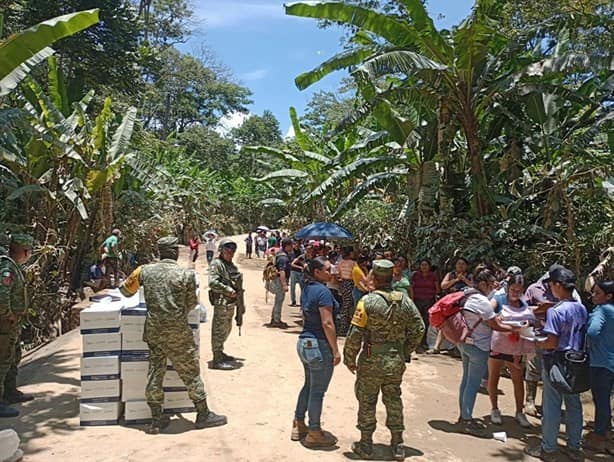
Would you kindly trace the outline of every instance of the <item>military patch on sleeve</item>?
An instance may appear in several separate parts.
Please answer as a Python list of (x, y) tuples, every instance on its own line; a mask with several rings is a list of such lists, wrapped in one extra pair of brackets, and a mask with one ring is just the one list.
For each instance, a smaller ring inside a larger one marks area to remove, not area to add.
[(3, 272), (2, 273), (0, 277), (0, 281), (2, 285), (7, 287), (12, 285), (14, 277), (13, 273), (7, 270)]
[(137, 293), (139, 289), (140, 285), (140, 273), (143, 266), (139, 266), (129, 276), (120, 287), (120, 291), (123, 295), (127, 296), (131, 296)]
[(368, 317), (365, 309), (363, 300), (361, 298), (357, 304), (351, 323), (351, 324), (361, 328), (365, 327), (367, 323)]

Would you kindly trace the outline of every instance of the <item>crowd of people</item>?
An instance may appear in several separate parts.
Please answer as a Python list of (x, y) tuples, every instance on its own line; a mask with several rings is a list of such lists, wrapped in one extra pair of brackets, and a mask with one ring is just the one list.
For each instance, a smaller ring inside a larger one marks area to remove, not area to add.
[[(283, 239), (275, 260), (279, 282), (270, 288), (276, 295), (270, 327), (287, 328), (280, 316), (285, 292), (291, 291), (291, 307), (297, 304), (297, 284), (301, 290), (300, 306), (305, 320), (305, 326), (298, 345), (299, 356), (305, 368), (305, 383), (299, 396), (293, 429), (293, 438), (305, 437), (306, 447), (317, 447), (334, 444), (336, 440), (329, 432), (322, 432), (318, 422), (323, 398), (334, 366), (341, 361), (336, 341), (337, 336), (346, 336), (346, 350), (353, 327), (363, 328), (361, 303), (377, 292), (376, 275), (380, 264), (390, 264), (390, 279), (388, 289), (405, 297), (419, 314), (424, 327), (416, 344), (418, 353), (436, 354), (448, 350), (459, 354), (462, 364), (462, 377), (459, 390), (459, 431), (483, 437), (487, 428), (485, 421), (473, 417), (473, 410), (480, 390), (487, 392), (491, 405), (490, 424), (502, 425), (503, 417), (499, 407), (499, 383), (502, 373), (511, 378), (514, 393), (515, 419), (521, 428), (532, 428), (526, 414), (542, 419), (542, 444), (525, 449), (527, 454), (545, 460), (557, 460), (559, 453), (557, 444), (563, 403), (565, 407), (567, 445), (566, 453), (573, 461), (582, 459), (582, 447), (605, 453), (611, 425), (610, 397), (614, 384), (614, 283), (610, 280), (595, 280), (591, 287), (593, 310), (590, 316), (578, 293), (575, 273), (556, 263), (533, 284), (527, 284), (521, 268), (511, 265), (506, 271), (496, 265), (480, 263), (470, 272), (470, 263), (462, 257), (456, 259), (452, 268), (441, 280), (429, 259), (420, 260), (417, 271), (411, 271), (405, 258), (389, 250), (375, 251), (336, 246), (319, 241), (302, 242)], [(589, 352), (591, 387), (596, 412), (594, 429), (582, 439), (583, 413), (579, 393), (562, 391), (551, 371), (566, 351)], [(442, 332), (429, 325), (429, 310), (441, 296), (456, 292), (463, 292), (463, 316), (470, 335), (457, 345), (447, 342)], [(368, 456), (371, 450), (369, 434), (353, 448), (358, 455)], [(543, 402), (541, 409), (535, 405), (537, 387), (541, 381), (543, 389)], [(307, 428), (303, 422), (307, 408), (311, 417)], [(355, 372), (355, 363), (350, 359), (348, 367)], [(304, 404), (310, 392), (309, 406)], [(370, 434), (375, 428), (365, 427)], [(395, 429), (389, 426), (394, 438)]]
[[(590, 315), (580, 296), (575, 273), (556, 263), (532, 285), (526, 282), (522, 269), (512, 265), (507, 270), (482, 262), (474, 265), (460, 257), (441, 280), (436, 268), (426, 259), (419, 260), (416, 271), (411, 271), (407, 259), (390, 250), (353, 249), (315, 240), (301, 242), (277, 233), (267, 237), (262, 231), (251, 242), (260, 254), (269, 255), (267, 289), (275, 295), (269, 328), (289, 328), (282, 318), (285, 296), (290, 291), (290, 306), (299, 306), (303, 317), (302, 330), (297, 341), (297, 351), (304, 370), (304, 380), (297, 399), (290, 437), (310, 448), (334, 447), (338, 438), (321, 427), (323, 401), (336, 365), (343, 363), (356, 376), (357, 424), (361, 438), (351, 446), (358, 458), (372, 459), (376, 407), (380, 392), (386, 409), (392, 457), (397, 461), (406, 458), (403, 443), (404, 420), (401, 396), (403, 373), (414, 352), (434, 354), (456, 350), (462, 362), (457, 431), (483, 437), (488, 424), (503, 424), (498, 387), (501, 375), (506, 372), (512, 380), (516, 423), (523, 429), (533, 426), (526, 416), (541, 417), (542, 443), (525, 449), (528, 455), (544, 460), (559, 460), (558, 436), (564, 407), (567, 458), (583, 460), (583, 448), (602, 453), (611, 452), (612, 411), (610, 401), (614, 384), (614, 285), (611, 265), (605, 258), (589, 277), (592, 310)], [(119, 288), (128, 297), (143, 287), (148, 308), (145, 339), (152, 353), (146, 394), (153, 418), (147, 432), (158, 433), (169, 423), (161, 411), (164, 394), (162, 387), (167, 358), (171, 358), (198, 411), (195, 426), (201, 428), (224, 425), (228, 419), (209, 410), (200, 374), (195, 342), (187, 322), (187, 314), (197, 304), (194, 272), (177, 266), (178, 240), (173, 236), (158, 240), (160, 261), (137, 267)], [(28, 259), (33, 240), (28, 236), (13, 234), (8, 251), (0, 250), (0, 326), (8, 341), (0, 345), (0, 418), (17, 415), (7, 403), (32, 399), (15, 388), (19, 331), (15, 327), (28, 301), (20, 265)], [(243, 276), (233, 261), (238, 245), (227, 237), (216, 242), (217, 234), (205, 235), (209, 273), (209, 300), (213, 308), (211, 369), (232, 371), (241, 360), (225, 353), (224, 345), (231, 331), (233, 316), (240, 328), (245, 310)], [(463, 335), (454, 341), (441, 324), (428, 322), (449, 296), (459, 301)], [(580, 393), (585, 379), (596, 409), (593, 430), (583, 436), (584, 417)], [(116, 229), (103, 244), (103, 264), (115, 267), (121, 233)], [(472, 415), (481, 386), (488, 395), (492, 409), (487, 422)], [(189, 244), (192, 263), (198, 258), (200, 238), (194, 234)], [(539, 382), (543, 390), (541, 410), (535, 402)], [(338, 338), (346, 336), (342, 352)], [(114, 273), (113, 286), (120, 281)], [(246, 257), (250, 254), (247, 236)], [(573, 363), (573, 371), (564, 369)]]

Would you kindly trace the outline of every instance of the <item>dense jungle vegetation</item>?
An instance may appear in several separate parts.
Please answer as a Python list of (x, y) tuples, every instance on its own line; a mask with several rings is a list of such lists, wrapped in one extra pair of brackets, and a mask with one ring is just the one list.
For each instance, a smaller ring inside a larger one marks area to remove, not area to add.
[(296, 78), (296, 85), (303, 90), (336, 70), (346, 75), (337, 92), (316, 92), (304, 114), (288, 108), (296, 137), (283, 140), (278, 122), (270, 111), (251, 115), (242, 126), (225, 133), (217, 128), (224, 115), (247, 111), (251, 95), (208, 48), (189, 55), (176, 47), (189, 37), (194, 20), (188, 0), (0, 0), (0, 221), (4, 228), (31, 231), (37, 243), (28, 273), (33, 300), (30, 332), (43, 339), (50, 334), (52, 325), (68, 317), (69, 308), (103, 239), (114, 226), (123, 229), (124, 269), (128, 271), (132, 255), (140, 262), (151, 260), (156, 237), (171, 232), (186, 239), (191, 231), (214, 228), (223, 233), (242, 232), (261, 224), (293, 230), (313, 220), (333, 220), (345, 225), (366, 245), (392, 245), (414, 260), (427, 256), (443, 269), (453, 255), (463, 255), (470, 260), (519, 265), (534, 277), (555, 261), (568, 265), (581, 275), (594, 265), (601, 250), (614, 242), (614, 181), (612, 173), (614, 142), (614, 6), (605, 0), (478, 0), (468, 18), (449, 30), (438, 30), (420, 0), (301, 2), (285, 5), (286, 14), (316, 19), (321, 27), (343, 27), (344, 38), (338, 54)]

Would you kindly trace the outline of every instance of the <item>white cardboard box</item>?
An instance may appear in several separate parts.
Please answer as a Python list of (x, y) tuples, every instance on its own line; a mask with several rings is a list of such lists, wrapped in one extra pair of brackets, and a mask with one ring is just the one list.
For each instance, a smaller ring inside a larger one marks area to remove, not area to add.
[(164, 411), (169, 413), (176, 412), (194, 412), (195, 410), (194, 403), (190, 399), (186, 391), (176, 391), (172, 392), (164, 392)]
[(143, 424), (151, 422), (151, 410), (146, 401), (140, 400), (136, 401), (127, 401), (125, 404), (125, 412), (124, 416), (126, 424)]
[(145, 390), (147, 383), (148, 365), (148, 361), (131, 361), (129, 362), (121, 362), (122, 394), (122, 401), (145, 400)]
[(83, 426), (108, 425), (113, 425), (118, 423), (118, 420), (121, 415), (122, 406), (122, 402), (106, 402), (102, 403), (80, 403), (80, 425)]
[(80, 329), (82, 334), (92, 333), (115, 332), (119, 331), (122, 305), (121, 302), (102, 302), (98, 303), (93, 303), (90, 307), (85, 309), (80, 312)]
[(182, 391), (186, 389), (184, 382), (181, 379), (178, 374), (175, 370), (167, 370), (164, 379), (163, 384), (163, 388), (165, 391)]
[(149, 350), (148, 344), (142, 340), (143, 331), (138, 329), (132, 328), (126, 330), (122, 330), (122, 353), (138, 351), (136, 352), (148, 352)]
[(81, 358), (81, 366), (80, 371), (82, 380), (103, 380), (116, 379), (120, 378), (120, 369), (119, 356), (101, 356), (99, 357), (93, 357)]
[(84, 357), (101, 356), (116, 356), (121, 354), (121, 333), (117, 332), (112, 333), (106, 333), (84, 334), (82, 336), (82, 349)]
[(111, 380), (81, 380), (81, 402), (83, 403), (120, 401), (120, 379), (115, 379)]

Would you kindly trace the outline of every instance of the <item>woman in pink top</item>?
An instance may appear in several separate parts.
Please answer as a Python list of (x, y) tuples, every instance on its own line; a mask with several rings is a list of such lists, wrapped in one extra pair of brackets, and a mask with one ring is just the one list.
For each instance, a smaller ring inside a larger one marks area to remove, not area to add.
[[(498, 331), (493, 331), (491, 339), (491, 350), (488, 362), (488, 392), (492, 407), (491, 414), (491, 422), (495, 424), (502, 424), (501, 412), (498, 407), (498, 385), (501, 369), (505, 364), (510, 371), (513, 385), (516, 409), (515, 418), (523, 428), (531, 427), (523, 411), (524, 405), (524, 384), (523, 379), (524, 375), (521, 360), (523, 355), (531, 355), (535, 353), (535, 342), (520, 337), (518, 333), (514, 333)], [(506, 288), (506, 293), (497, 295), (491, 300), (491, 304), (503, 323), (510, 322), (531, 325), (535, 322), (535, 316), (532, 310), (522, 298), (524, 291), (524, 281), (522, 275), (517, 274), (511, 277)]]

